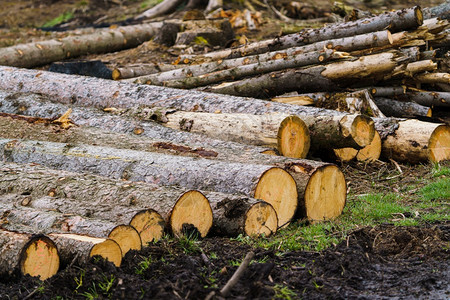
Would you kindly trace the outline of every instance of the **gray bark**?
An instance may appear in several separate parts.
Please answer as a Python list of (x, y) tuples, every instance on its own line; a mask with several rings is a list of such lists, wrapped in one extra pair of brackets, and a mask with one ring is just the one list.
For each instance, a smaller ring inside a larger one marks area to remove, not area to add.
[(423, 106), (414, 102), (408, 102), (398, 101), (386, 98), (379, 98), (375, 97), (374, 100), (377, 106), (383, 111), (386, 116), (391, 117), (408, 118), (413, 118), (419, 116), (431, 116), (431, 110), (429, 107)]

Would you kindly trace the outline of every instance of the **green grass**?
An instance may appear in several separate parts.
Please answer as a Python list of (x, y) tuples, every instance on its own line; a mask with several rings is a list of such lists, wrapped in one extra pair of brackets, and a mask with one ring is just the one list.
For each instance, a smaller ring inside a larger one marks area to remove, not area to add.
[(142, 9), (149, 8), (150, 8), (162, 2), (162, 0), (146, 0), (141, 3), (141, 7)]
[(388, 223), (400, 226), (413, 226), (440, 221), (449, 220), (448, 210), (450, 195), (450, 169), (446, 167), (439, 167), (435, 166), (427, 177), (422, 180), (422, 187), (415, 185), (405, 185), (400, 187), (400, 191), (395, 193), (388, 190), (383, 190), (376, 193), (361, 195), (348, 195), (347, 202), (342, 215), (334, 220), (312, 224), (307, 224), (301, 221), (294, 222), (284, 229), (279, 230), (277, 234), (268, 238), (262, 237), (255, 239), (239, 235), (235, 240), (257, 247), (275, 250), (279, 252), (300, 250), (309, 251), (321, 251), (346, 239), (349, 232), (363, 226), (374, 226), (384, 223)]
[(69, 11), (67, 12), (65, 12), (57, 17), (45, 23), (42, 27), (52, 27), (57, 25), (68, 21), (74, 17), (73, 13)]

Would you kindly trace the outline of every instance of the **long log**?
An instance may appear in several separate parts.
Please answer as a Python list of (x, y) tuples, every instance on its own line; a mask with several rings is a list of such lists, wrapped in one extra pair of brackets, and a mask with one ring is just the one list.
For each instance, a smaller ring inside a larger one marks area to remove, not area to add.
[(408, 120), (389, 118), (374, 119), (377, 130), (381, 136), (382, 144), (382, 155), (399, 161), (413, 163), (424, 162), (429, 161), (434, 162), (438, 162), (450, 159), (450, 126), (443, 124), (439, 124), (419, 121), (414, 119)]
[(56, 274), (59, 268), (60, 262), (59, 256), (56, 245), (51, 239), (43, 235), (37, 235), (33, 236), (29, 234), (13, 232), (2, 229), (0, 229), (0, 273), (10, 275), (19, 270), (21, 274), (37, 277), (41, 280), (45, 280)]
[(374, 100), (376, 104), (383, 112), (387, 117), (414, 118), (419, 116), (423, 116), (432, 117), (432, 109), (428, 107), (418, 104), (414, 102), (410, 102), (398, 101), (387, 98), (375, 97)]
[[(293, 34), (253, 43), (237, 48), (213, 52), (203, 55), (205, 57), (210, 57), (216, 60), (221, 59), (233, 58), (284, 49), (291, 47), (314, 43), (315, 42), (351, 36), (388, 29), (392, 32), (396, 32), (415, 28), (423, 24), (423, 18), (421, 9), (417, 6), (415, 7), (382, 14), (377, 16), (354, 21), (328, 25), (324, 27), (315, 29), (305, 29)], [(193, 58), (181, 56), (181, 60)]]
[(338, 91), (352, 83), (356, 79), (360, 80), (367, 78), (372, 79), (383, 74), (393, 72), (399, 64), (404, 63), (409, 59), (397, 51), (390, 51), (372, 55), (364, 56), (352, 61), (344, 61), (331, 63), (321, 66), (316, 66), (299, 69), (290, 69), (274, 72), (236, 81), (222, 83), (218, 85), (199, 88), (199, 90), (216, 93), (231, 95), (237, 95), (259, 97), (263, 98), (281, 94), (292, 91), (297, 91), (303, 93), (321, 91)]
[(161, 75), (166, 75), (166, 73), (145, 76), (145, 78), (139, 78), (133, 81), (135, 83), (145, 83), (155, 85), (160, 85), (168, 87), (190, 89), (213, 84), (223, 81), (230, 80), (234, 80), (249, 76), (282, 70), (289, 68), (296, 68), (311, 65), (315, 65), (348, 57), (347, 53), (343, 52), (338, 52), (328, 49), (323, 49), (316, 52), (309, 52), (294, 55), (288, 58), (272, 60), (239, 66), (209, 73), (205, 73), (197, 76), (188, 76), (179, 79), (169, 78), (165, 80)]
[[(248, 65), (258, 66), (268, 64), (276, 64), (281, 63), (288, 58), (291, 62), (293, 57), (309, 56), (309, 60), (314, 62), (319, 56), (319, 54), (307, 54), (310, 52), (318, 53), (327, 49), (339, 51), (354, 51), (358, 49), (384, 46), (392, 43), (391, 35), (389, 31), (386, 30), (377, 32), (337, 39), (319, 42), (299, 47), (294, 47), (283, 50), (274, 51), (266, 53), (238, 58), (208, 62), (186, 66), (178, 65), (178, 69), (166, 72), (136, 78), (128, 80), (128, 82), (141, 83), (161, 84), (171, 80), (181, 79), (192, 76), (197, 77), (204, 74), (225, 70), (232, 69), (242, 66), (249, 68)], [(304, 59), (302, 61), (307, 62)]]
[(448, 92), (426, 91), (409, 88), (407, 93), (406, 93), (410, 100), (422, 105), (430, 107), (450, 107), (450, 93)]
[[(32, 75), (36, 71), (20, 70), (24, 72), (22, 79), (16, 80), (14, 75), (9, 72), (1, 72), (0, 66), (0, 78), (4, 79), (3, 87), (8, 86), (13, 89), (22, 81), (22, 90), (25, 90), (23, 85), (33, 81), (35, 85), (25, 88), (29, 91), (35, 91), (37, 85), (41, 87), (40, 92), (57, 97), (60, 102), (71, 102), (75, 97), (78, 104), (86, 106), (109, 107), (156, 106), (173, 107), (180, 110), (189, 111), (195, 111), (202, 107), (202, 111), (213, 112), (220, 110), (224, 113), (238, 113), (243, 112), (260, 115), (270, 112), (279, 112), (296, 115), (302, 118), (314, 115), (335, 116), (339, 121), (347, 116), (347, 120), (351, 119), (348, 114), (331, 110), (320, 109), (295, 106), (279, 103), (268, 103), (264, 101), (254, 99), (224, 96), (198, 92), (164, 88), (153, 86), (143, 86), (95, 79), (92, 83), (96, 85), (98, 89), (93, 89), (92, 85), (87, 83), (93, 79), (76, 76), (70, 76), (64, 79), (75, 81), (70, 87), (79, 86), (70, 92), (67, 88), (55, 92), (55, 84), (67, 85), (61, 81), (63, 74), (55, 75), (44, 71), (38, 78)], [(338, 137), (342, 144), (349, 140), (348, 135), (342, 133), (339, 123), (334, 123), (338, 125), (323, 131), (317, 125), (317, 129), (310, 127), (312, 143), (318, 147), (330, 147), (327, 139), (330, 135)], [(357, 118), (357, 122), (367, 129), (369, 138), (373, 133), (373, 128), (368, 118), (361, 116)], [(354, 141), (346, 145), (336, 145), (336, 147), (359, 147)], [(41, 81), (42, 76), (52, 81), (52, 88), (46, 86), (48, 81)], [(166, 92), (168, 98), (162, 99), (160, 94), (156, 95), (158, 89), (162, 93)], [(97, 101), (93, 103), (92, 98), (98, 96)], [(79, 88), (87, 89), (80, 94)], [(103, 94), (98, 91), (106, 89)], [(113, 84), (113, 90), (109, 86)], [(318, 120), (313, 119), (314, 124)], [(111, 94), (105, 91), (112, 91)]]
[[(198, 133), (228, 141), (232, 141), (276, 148), (281, 155), (298, 158), (305, 158), (309, 150), (310, 143), (309, 129), (299, 117), (282, 114), (251, 115), (243, 114), (212, 114), (206, 113), (172, 112), (168, 109), (165, 113), (162, 109), (144, 113), (150, 119), (157, 115), (163, 124), (171, 128)], [(52, 119), (48, 119), (0, 113), (0, 130), (2, 138), (20, 138), (77, 144), (88, 143), (120, 148), (129, 148), (144, 151), (160, 152), (162, 150), (157, 146), (164, 142), (123, 134), (119, 135), (115, 133), (92, 128), (73, 126), (62, 132), (59, 124)], [(354, 129), (353, 139), (360, 141)], [(206, 156), (208, 150), (204, 150), (204, 155)], [(223, 129), (218, 133), (217, 128)], [(210, 150), (211, 155), (216, 152)]]
[(71, 263), (74, 259), (80, 265), (85, 264), (92, 256), (99, 256), (108, 261), (112, 262), (116, 267), (120, 267), (122, 260), (122, 252), (118, 243), (111, 239), (97, 238), (83, 235), (69, 234), (54, 233), (48, 235), (55, 243), (58, 249), (62, 263)]
[[(328, 204), (322, 207), (337, 207), (342, 209), (345, 204), (346, 192), (344, 175), (334, 165), (306, 160), (294, 160), (281, 157), (262, 154), (261, 149), (234, 143), (227, 143), (191, 133), (174, 131), (169, 128), (148, 123), (141, 122), (138, 127), (142, 129), (139, 136), (165, 138), (171, 142), (158, 143), (158, 147), (167, 148), (170, 154), (175, 150), (177, 154), (190, 155), (194, 143), (207, 144), (212, 147), (214, 155), (208, 155), (208, 158), (227, 161), (261, 163), (273, 164), (289, 172), (296, 181), (300, 204), (300, 207), (304, 207), (303, 203), (321, 201)], [(24, 94), (12, 94), (8, 101), (0, 101), (2, 105), (0, 109), (12, 112), (22, 112), (47, 116), (58, 116), (68, 108), (59, 104), (52, 104), (36, 101), (41, 96)], [(83, 122), (88, 125), (97, 126), (118, 132), (134, 132), (135, 123), (126, 119), (115, 116), (105, 116), (99, 113), (94, 114), (91, 109), (74, 107), (74, 114), (79, 116), (76, 122)], [(313, 213), (300, 209), (302, 217), (311, 215), (318, 216), (322, 219), (337, 217), (340, 213), (338, 208), (332, 215), (326, 209), (321, 212), (317, 211)], [(271, 203), (275, 208), (279, 216), (283, 215), (277, 208), (279, 204)], [(197, 153), (212, 153), (203, 149)], [(322, 186), (317, 193), (316, 185)], [(291, 210), (286, 207), (287, 212), (291, 215)], [(187, 149), (190, 151), (179, 151), (179, 149)]]
[(51, 40), (17, 45), (0, 49), (0, 65), (23, 67), (34, 67), (69, 58), (75, 57), (89, 53), (100, 53), (111, 52), (134, 47), (148, 40), (155, 35), (156, 31), (161, 27), (162, 23), (150, 23), (145, 24), (126, 26), (115, 29), (101, 30), (92, 34), (77, 36), (71, 36), (58, 40)]

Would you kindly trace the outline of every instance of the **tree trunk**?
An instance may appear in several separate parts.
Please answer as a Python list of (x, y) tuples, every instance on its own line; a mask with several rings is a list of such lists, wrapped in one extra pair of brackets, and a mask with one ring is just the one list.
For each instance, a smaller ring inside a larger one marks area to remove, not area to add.
[[(2, 159), (22, 163), (32, 162), (42, 164), (54, 168), (80, 172), (85, 171), (109, 177), (156, 183), (163, 185), (180, 185), (185, 187), (230, 193), (237, 193), (264, 200), (270, 203), (283, 202), (296, 204), (298, 195), (296, 183), (289, 173), (280, 168), (267, 165), (222, 162), (217, 160), (193, 159), (188, 157), (172, 156), (146, 152), (87, 146), (71, 147), (73, 145), (43, 142), (23, 142), (8, 140), (2, 140)], [(294, 211), (291, 216), (288, 221), (293, 217)]]
[(406, 94), (410, 100), (422, 105), (430, 107), (450, 107), (450, 93), (448, 92), (425, 91), (409, 88)]
[(83, 55), (89, 53), (106, 53), (134, 47), (148, 40), (155, 35), (156, 31), (161, 27), (161, 23), (143, 24), (120, 27), (116, 29), (100, 30), (92, 34), (77, 36), (71, 36), (58, 40), (51, 40), (18, 45), (0, 49), (0, 65), (22, 67), (28, 68), (47, 64), (51, 62), (62, 60)]
[(448, 73), (424, 73), (422, 74), (418, 74), (414, 76), (414, 80), (417, 82), (421, 83), (438, 84), (436, 83), (450, 84), (450, 74)]
[(364, 56), (352, 61), (345, 61), (332, 63), (321, 66), (316, 66), (300, 69), (289, 69), (277, 72), (269, 73), (254, 77), (231, 82), (226, 82), (219, 85), (201, 88), (200, 90), (204, 91), (230, 95), (250, 96), (263, 98), (281, 94), (292, 91), (296, 91), (304, 93), (319, 91), (338, 91), (356, 79), (360, 80), (364, 78), (376, 79), (376, 76), (384, 75), (393, 72), (400, 62), (407, 60), (404, 55), (397, 51), (393, 51), (372, 55)]
[[(145, 77), (146, 81), (142, 81), (142, 78), (138, 78), (133, 82), (137, 83), (145, 83), (155, 85), (160, 85), (168, 87), (177, 88), (190, 89), (217, 83), (222, 81), (239, 79), (244, 77), (257, 75), (289, 68), (296, 68), (311, 65), (315, 65), (326, 62), (347, 57), (347, 54), (343, 52), (337, 52), (328, 49), (324, 50), (297, 54), (289, 58), (264, 61), (263, 63), (259, 63), (237, 66), (233, 68), (207, 73), (192, 77), (188, 76), (178, 79), (169, 78), (165, 80), (161, 78), (160, 74), (151, 75)], [(167, 73), (160, 73), (164, 75)]]
[(53, 241), (44, 235), (31, 235), (23, 233), (11, 232), (0, 228), (0, 273), (10, 275), (18, 269), (22, 274), (37, 277), (41, 280), (45, 280), (56, 274), (59, 268), (60, 260), (57, 248)]
[(154, 63), (152, 64), (147, 64), (131, 65), (120, 67), (115, 68), (112, 72), (112, 79), (117, 80), (131, 78), (152, 74), (162, 72), (166, 72), (175, 69), (179, 68), (178, 66), (169, 64), (164, 64)]
[(67, 264), (72, 262), (74, 259), (80, 265), (84, 264), (92, 257), (97, 255), (113, 263), (116, 267), (120, 267), (122, 260), (122, 252), (120, 246), (114, 240), (110, 239), (96, 238), (84, 235), (54, 233), (48, 235), (55, 243), (58, 249), (62, 262)]
[(450, 153), (448, 150), (450, 146), (450, 128), (448, 125), (424, 122), (412, 119), (408, 120), (388, 118), (384, 119), (375, 119), (375, 125), (382, 139), (382, 155), (398, 161), (413, 163), (425, 162), (427, 161), (438, 162), (450, 159)]
[(380, 15), (355, 21), (336, 24), (331, 24), (321, 28), (313, 29), (304, 29), (297, 33), (287, 35), (273, 39), (252, 43), (238, 48), (212, 52), (202, 56), (206, 57), (210, 57), (216, 60), (233, 58), (278, 50), (333, 39), (358, 35), (387, 29), (392, 32), (396, 32), (415, 28), (423, 23), (422, 11), (417, 5), (416, 7), (405, 9), (398, 11), (385, 13)]
[(145, 11), (139, 15), (134, 18), (135, 20), (139, 20), (147, 18), (147, 19), (156, 17), (170, 12), (175, 10), (177, 6), (183, 2), (185, 0), (164, 0), (164, 1)]
[[(150, 83), (154, 85), (161, 84), (173, 80), (195, 77), (199, 77), (204, 74), (243, 67), (249, 69), (248, 65), (261, 66), (267, 63), (276, 64), (281, 63), (288, 58), (294, 57), (301, 57), (307, 55), (310, 61), (317, 60), (319, 54), (307, 54), (311, 52), (319, 53), (325, 49), (330, 49), (338, 51), (351, 51), (363, 48), (365, 49), (377, 46), (388, 45), (391, 43), (391, 35), (388, 30), (343, 38), (319, 42), (299, 47), (294, 47), (281, 51), (274, 51), (257, 55), (243, 57), (232, 59), (222, 60), (190, 65), (185, 67), (178, 66), (177, 70), (131, 79), (126, 81), (137, 83)], [(188, 58), (181, 57), (176, 61), (180, 63), (191, 62)]]
[[(212, 112), (219, 110), (225, 113), (229, 112), (236, 113), (244, 112), (259, 115), (271, 112), (278, 112), (295, 115), (302, 118), (313, 115), (340, 116), (336, 118), (339, 123), (348, 114), (331, 110), (295, 106), (279, 103), (269, 103), (254, 99), (223, 96), (191, 91), (182, 91), (150, 86), (140, 86), (96, 79), (93, 84), (97, 83), (98, 89), (92, 89), (92, 85), (87, 84), (90, 78), (83, 78), (83, 82), (79, 82), (79, 88), (86, 88), (89, 96), (73, 91), (77, 95), (78, 103), (86, 106), (121, 107), (131, 107), (138, 104), (152, 106), (161, 105), (187, 111), (195, 111), (202, 107), (201, 111)], [(318, 147), (324, 146), (329, 149), (330, 145), (327, 140), (329, 135), (339, 137), (336, 142), (341, 141), (331, 147), (360, 147), (369, 144), (371, 139), (366, 143), (358, 146), (359, 143), (345, 144), (345, 141), (351, 140), (348, 135), (342, 133), (340, 124), (325, 132), (325, 140), (321, 131), (309, 126), (317, 121), (315, 117), (310, 124), (304, 120), (310, 129), (312, 143)], [(46, 82), (41, 82), (40, 78), (48, 74), (48, 80), (54, 80), (52, 86), (56, 85), (64, 74), (59, 74), (58, 79), (46, 71), (39, 77), (24, 81), (28, 82), (33, 81), (41, 86), (41, 92), (57, 97), (59, 101), (64, 102), (69, 100), (65, 94), (67, 87), (55, 95), (53, 86), (51, 90), (45, 88)], [(360, 116), (356, 118), (358, 124), (367, 129), (369, 138), (373, 133), (373, 129), (369, 119)], [(4, 84), (12, 87), (19, 83), (12, 77), (7, 76), (9, 72), (0, 73), (0, 77), (5, 77)], [(107, 92), (99, 93), (100, 89), (112, 89), (105, 87), (112, 84), (118, 90), (109, 98), (104, 97)], [(163, 89), (159, 92), (167, 91), (167, 101), (161, 100), (161, 94), (155, 95), (156, 89)], [(71, 76), (66, 79), (72, 78), (77, 81), (81, 79), (77, 76)], [(91, 99), (98, 96), (97, 103), (91, 103)], [(119, 98), (119, 91), (126, 94)], [(115, 103), (110, 103), (116, 94)], [(345, 118), (348, 122), (354, 117), (350, 117)], [(115, 122), (111, 127), (118, 126)], [(35, 89), (35, 85), (29, 89)], [(28, 74), (29, 71), (22, 70)], [(91, 124), (96, 121), (90, 121)]]
[(413, 118), (420, 116), (425, 116), (430, 117), (432, 116), (432, 112), (431, 108), (418, 104), (414, 102), (408, 102), (398, 101), (386, 98), (375, 97), (374, 100), (377, 106), (383, 111), (386, 116), (390, 117)]

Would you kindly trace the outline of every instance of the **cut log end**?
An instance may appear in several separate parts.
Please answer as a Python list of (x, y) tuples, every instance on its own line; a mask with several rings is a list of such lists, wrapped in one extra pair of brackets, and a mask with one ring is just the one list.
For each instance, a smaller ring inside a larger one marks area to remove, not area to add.
[(372, 141), (369, 145), (358, 151), (356, 158), (358, 161), (365, 162), (373, 162), (379, 159), (380, 155), (381, 155), (382, 145), (381, 137), (377, 131), (375, 131), (374, 139)]
[(271, 204), (277, 213), (279, 226), (282, 227), (288, 225), (295, 213), (298, 205), (298, 195), (295, 181), (289, 173), (280, 168), (271, 168), (262, 175), (256, 187), (254, 198), (263, 200)]
[(309, 130), (307, 126), (301, 119), (296, 116), (289, 116), (282, 121), (279, 128), (277, 137), (278, 143), (278, 150), (281, 155), (294, 158), (305, 158), (309, 150), (310, 144), (310, 137)]
[(140, 236), (136, 229), (134, 227), (127, 225), (118, 225), (109, 233), (108, 237), (116, 242), (120, 247), (122, 252), (122, 256), (125, 256), (126, 253), (131, 250), (141, 250), (142, 244)]
[(414, 9), (414, 13), (416, 17), (417, 25), (417, 26), (421, 26), (422, 25), (424, 20), (422, 11), (420, 7), (419, 6), (415, 6)]
[(441, 125), (436, 128), (431, 135), (428, 146), (429, 152), (429, 157), (430, 161), (434, 162), (438, 162), (446, 160), (450, 160), (450, 126), (446, 125)]
[(249, 236), (258, 236), (265, 235), (266, 237), (276, 233), (278, 225), (278, 219), (277, 214), (273, 206), (267, 203), (262, 201), (255, 204), (247, 211), (245, 223), (245, 233)]
[(429, 108), (426, 114), (427, 117), (432, 117), (432, 108)]
[(95, 244), (91, 249), (89, 255), (91, 257), (98, 255), (107, 260), (113, 263), (116, 267), (120, 267), (122, 260), (122, 253), (121, 248), (118, 243), (111, 239), (107, 239), (102, 242)]
[(206, 236), (211, 228), (213, 223), (213, 213), (208, 199), (200, 192), (193, 190), (185, 193), (180, 197), (174, 206), (170, 217), (169, 224), (172, 231), (175, 236), (181, 236), (184, 234), (183, 229), (183, 225), (190, 224), (196, 228), (202, 238)]
[(34, 277), (38, 277), (42, 280), (46, 280), (56, 274), (59, 268), (60, 260), (57, 248), (53, 241), (47, 237), (43, 236), (37, 236), (30, 239), (28, 243), (24, 247), (20, 256), (20, 270), (24, 275), (28, 274)]
[(346, 200), (346, 184), (344, 175), (337, 166), (332, 165), (328, 165), (317, 169), (311, 177), (306, 187), (304, 199), (307, 218), (312, 221), (327, 220), (338, 217), (342, 213)]
[(119, 69), (114, 69), (112, 72), (112, 78), (113, 80), (117, 80), (121, 79), (121, 73)]
[(358, 152), (358, 150), (353, 148), (348, 148), (343, 148), (333, 149), (333, 151), (335, 155), (337, 160), (343, 162), (348, 162), (352, 160), (357, 156)]
[(375, 130), (374, 123), (372, 119), (363, 115), (359, 115), (355, 117), (353, 122), (351, 126), (351, 134), (353, 138), (358, 145), (362, 147), (369, 145), (372, 141), (375, 134)]
[(130, 224), (132, 226), (137, 230), (140, 235), (142, 241), (142, 245), (145, 246), (149, 243), (161, 239), (164, 233), (165, 225), (164, 220), (160, 214), (154, 210), (148, 209), (138, 213), (131, 219)]

